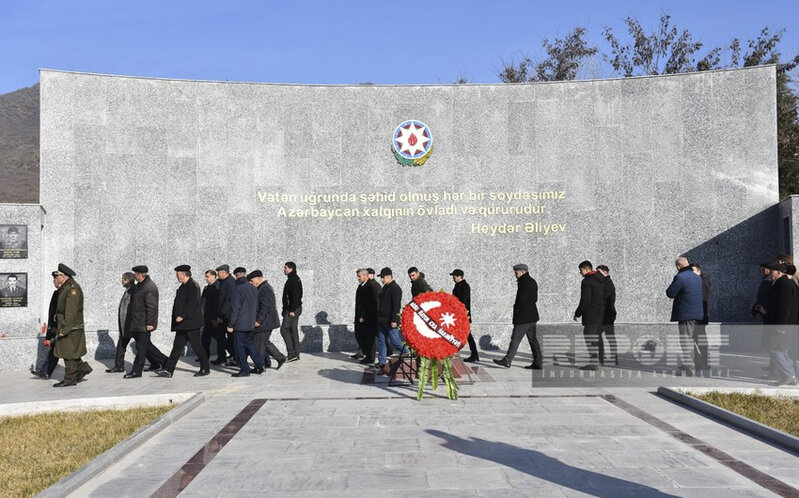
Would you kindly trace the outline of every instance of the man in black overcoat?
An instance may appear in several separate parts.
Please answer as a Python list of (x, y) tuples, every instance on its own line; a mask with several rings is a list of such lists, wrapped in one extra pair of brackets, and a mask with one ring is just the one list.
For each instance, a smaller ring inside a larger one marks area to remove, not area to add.
[(543, 361), (541, 348), (537, 337), (536, 324), (539, 319), (539, 314), (537, 308), (537, 295), (538, 287), (536, 281), (528, 274), (529, 268), (526, 264), (517, 264), (512, 267), (517, 280), (517, 291), (513, 309), (513, 327), (510, 344), (504, 358), (492, 360), (498, 365), (509, 368), (517, 351), (522, 338), (526, 336), (531, 348), (533, 359), (532, 364), (523, 368), (530, 369), (541, 369)]
[(196, 377), (209, 375), (210, 371), (209, 359), (202, 345), (200, 330), (203, 324), (201, 294), (200, 287), (192, 277), (190, 265), (180, 265), (175, 268), (176, 278), (181, 285), (177, 289), (173, 304), (171, 329), (175, 334), (172, 350), (162, 370), (158, 371), (159, 376), (168, 378), (172, 377), (178, 361), (188, 340), (200, 361), (200, 370), (193, 375)]
[(770, 270), (773, 282), (765, 309), (766, 339), (771, 360), (778, 375), (778, 379), (774, 385), (796, 385), (797, 382), (793, 359), (789, 356), (788, 351), (793, 337), (796, 333), (799, 289), (787, 273), (787, 266), (783, 263), (777, 263), (766, 266)]
[(271, 333), (280, 326), (280, 320), (276, 305), (276, 297), (274, 289), (269, 282), (265, 279), (261, 270), (255, 270), (247, 275), (247, 280), (258, 290), (258, 307), (253, 338), (256, 348), (264, 359), (265, 368), (271, 367), (270, 357), (275, 359), (277, 363), (276, 369), (280, 369), (287, 359), (271, 341)]
[(589, 353), (589, 363), (579, 368), (585, 370), (596, 370), (598, 362), (599, 336), (604, 316), (605, 305), (604, 284), (605, 278), (601, 273), (594, 270), (592, 264), (588, 261), (583, 261), (578, 266), (579, 272), (582, 276), (580, 296), (580, 301), (573, 317), (574, 321), (582, 319), (584, 337)]
[[(158, 370), (166, 363), (167, 357), (157, 347), (152, 344), (150, 334), (157, 329), (158, 322), (159, 294), (157, 286), (148, 275), (150, 269), (145, 265), (139, 265), (132, 268), (136, 282), (136, 289), (131, 298), (129, 313), (130, 317), (130, 331), (136, 343), (137, 352), (131, 371), (123, 376), (127, 379), (141, 377), (146, 357), (151, 359), (150, 370)], [(153, 363), (154, 359), (158, 364)]]
[[(470, 324), (472, 323), (471, 306), (471, 291), (470, 286), (464, 277), (464, 272), (460, 269), (455, 269), (450, 274), (455, 284), (453, 288), (452, 293), (456, 298), (464, 304), (468, 314)], [(472, 334), (471, 329), (468, 336), (468, 342), (470, 349), (470, 356), (462, 361), (466, 362), (475, 362), (479, 361), (477, 346)]]
[(370, 364), (374, 363), (375, 342), (377, 335), (377, 320), (379, 285), (377, 290), (370, 283), (368, 272), (366, 269), (359, 269), (356, 273), (358, 284), (355, 301), (355, 316), (354, 323), (355, 337), (361, 351), (365, 357), (359, 361), (363, 364)]
[(599, 363), (604, 365), (604, 342), (602, 337), (603, 333), (610, 346), (615, 365), (619, 365), (618, 356), (617, 343), (615, 337), (615, 320), (617, 316), (617, 312), (615, 307), (616, 295), (616, 288), (609, 274), (609, 268), (605, 265), (599, 265), (596, 270), (605, 277), (604, 288), (604, 295), (605, 301), (604, 312), (598, 345), (599, 355)]

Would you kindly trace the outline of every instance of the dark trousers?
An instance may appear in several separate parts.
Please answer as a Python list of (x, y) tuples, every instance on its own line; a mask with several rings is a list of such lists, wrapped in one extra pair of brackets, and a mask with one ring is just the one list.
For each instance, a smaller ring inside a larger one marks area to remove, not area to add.
[(250, 373), (250, 368), (247, 359), (248, 354), (253, 360), (256, 367), (263, 368), (264, 366), (263, 360), (254, 343), (253, 338), (253, 331), (233, 331), (233, 336), (236, 361), (238, 361), (240, 370), (246, 373)]
[(706, 322), (698, 320), (696, 326), (693, 332), (692, 338), (695, 345), (694, 350), (694, 361), (696, 370), (703, 370), (709, 368), (708, 343), (706, 332)]
[(361, 351), (369, 362), (374, 362), (375, 348), (375, 343), (377, 335), (377, 328), (376, 324), (367, 322), (361, 323), (359, 322), (355, 324), (355, 337)]
[[(115, 368), (124, 369), (124, 357), (128, 346), (133, 337), (127, 337), (121, 336), (117, 342), (115, 354)], [(151, 365), (162, 366), (163, 362), (158, 360), (156, 354), (153, 354), (153, 351), (161, 352), (151, 344), (151, 350), (147, 350), (146, 359)]]
[(583, 332), (585, 341), (589, 354), (589, 364), (598, 364), (598, 356), (600, 340), (600, 335), (601, 325), (584, 325)]
[(67, 384), (73, 384), (77, 383), (79, 373), (80, 374), (89, 374), (92, 370), (90, 366), (80, 358), (76, 359), (68, 359), (64, 358), (65, 370), (64, 382)]
[(536, 322), (531, 323), (514, 325), (512, 333), (511, 340), (506, 356), (508, 363), (512, 362), (520, 344), (522, 338), (526, 336), (531, 348), (533, 359), (533, 364), (537, 366), (541, 366), (543, 361), (541, 348), (536, 335)]
[(290, 317), (288, 311), (284, 311), (282, 315), (283, 319), (281, 325), (280, 332), (286, 344), (287, 354), (290, 357), (299, 357), (300, 349), (300, 345), (298, 329), (298, 321), (302, 311), (301, 307), (294, 312), (295, 313), (295, 317)]
[(200, 368), (203, 370), (210, 370), (209, 360), (202, 345), (199, 328), (194, 330), (180, 331), (175, 331), (175, 337), (170, 355), (163, 368), (170, 372), (174, 372), (177, 363), (188, 341), (191, 345), (200, 361)]
[(141, 374), (143, 370), (145, 359), (149, 359), (150, 363), (163, 366), (167, 362), (167, 357), (155, 346), (150, 342), (150, 331), (145, 331), (141, 332), (133, 332), (133, 338), (136, 342), (136, 350), (137, 350), (132, 369), (130, 373), (137, 374)]
[(477, 345), (475, 341), (471, 332), (470, 332), (467, 338), (470, 350), (470, 356), (474, 357), (478, 357), (478, 352)]
[(272, 329), (254, 333), (254, 342), (259, 352), (263, 357), (265, 366), (270, 366), (270, 356), (280, 361), (285, 361), (286, 358), (271, 341), (271, 335), (273, 331)]
[(226, 358), (226, 334), (223, 326), (214, 326), (209, 323), (204, 326), (201, 337), (203, 349), (209, 358), (211, 355), (211, 340), (214, 339), (216, 343), (216, 348), (217, 358)]
[[(600, 334), (604, 334), (610, 346), (611, 352), (615, 362), (618, 364), (618, 357), (617, 344), (615, 336), (615, 328), (614, 324), (603, 324), (600, 330)], [(598, 342), (599, 363), (604, 365), (605, 352), (604, 341), (600, 335)]]
[(47, 355), (42, 362), (38, 364), (35, 370), (39, 372), (46, 373), (47, 377), (51, 377), (53, 372), (57, 366), (58, 362), (58, 358), (54, 355), (53, 347), (47, 347)]

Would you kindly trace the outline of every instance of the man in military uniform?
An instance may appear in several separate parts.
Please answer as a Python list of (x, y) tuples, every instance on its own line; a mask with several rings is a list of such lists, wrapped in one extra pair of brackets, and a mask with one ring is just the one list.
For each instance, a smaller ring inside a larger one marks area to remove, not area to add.
[(59, 283), (59, 289), (56, 310), (57, 337), (54, 349), (55, 356), (64, 360), (65, 366), (65, 375), (62, 381), (54, 384), (54, 387), (61, 387), (74, 386), (86, 375), (92, 372), (92, 368), (80, 358), (87, 353), (86, 347), (83, 314), (83, 294), (81, 288), (73, 278), (76, 274), (73, 270), (61, 263), (58, 267), (58, 274), (56, 278)]
[(5, 297), (26, 297), (26, 288), (20, 284), (18, 276), (15, 274), (8, 274), (5, 287), (0, 291), (0, 296)]

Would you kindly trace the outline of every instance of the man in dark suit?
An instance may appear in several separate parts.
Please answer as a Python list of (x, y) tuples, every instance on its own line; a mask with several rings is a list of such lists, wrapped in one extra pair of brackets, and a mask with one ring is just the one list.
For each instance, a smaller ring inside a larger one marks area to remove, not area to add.
[(181, 285), (177, 288), (172, 310), (172, 321), (171, 328), (175, 335), (171, 352), (162, 370), (157, 373), (160, 377), (172, 378), (177, 363), (185, 348), (187, 341), (190, 343), (200, 361), (200, 370), (193, 375), (196, 377), (209, 375), (210, 371), (209, 361), (202, 344), (200, 332), (203, 322), (202, 312), (201, 293), (199, 286), (192, 277), (190, 265), (180, 265), (175, 268), (176, 278)]
[[(119, 337), (116, 345), (115, 362), (114, 367), (106, 369), (106, 373), (124, 373), (124, 357), (128, 346), (133, 337), (130, 328), (131, 317), (130, 308), (132, 297), (136, 289), (135, 282), (135, 275), (131, 272), (125, 272), (121, 277), (121, 284), (124, 289), (118, 308), (118, 321)], [(147, 359), (152, 363), (159, 364), (151, 356)]]
[(530, 369), (541, 369), (543, 361), (541, 347), (537, 339), (536, 324), (539, 319), (539, 314), (537, 308), (537, 283), (529, 274), (529, 267), (525, 264), (517, 264), (512, 267), (517, 280), (517, 292), (513, 310), (513, 328), (510, 345), (504, 358), (492, 360), (498, 365), (509, 368), (517, 351), (522, 338), (526, 336), (530, 345), (533, 357), (532, 364), (523, 368)]
[(217, 278), (217, 271), (208, 269), (203, 276), (207, 284), (203, 289), (201, 296), (203, 308), (203, 328), (201, 336), (202, 343), (207, 356), (210, 358), (211, 354), (211, 344), (212, 338), (216, 343), (217, 359), (211, 362), (218, 365), (224, 363), (226, 358), (225, 343), (225, 332), (224, 328), (220, 323), (220, 305), (219, 300), (220, 284)]
[(246, 279), (247, 270), (242, 267), (238, 267), (234, 270), (235, 284), (230, 294), (230, 315), (227, 332), (233, 335), (235, 355), (240, 369), (237, 373), (230, 374), (234, 377), (245, 377), (250, 375), (250, 368), (247, 359), (248, 354), (254, 361), (256, 374), (264, 373), (264, 365), (263, 360), (254, 343), (253, 338), (258, 308), (258, 291)]
[[(218, 303), (219, 308), (217, 324), (222, 330), (226, 329), (228, 325), (230, 316), (230, 298), (231, 292), (234, 286), (235, 280), (230, 274), (230, 267), (226, 263), (217, 267), (216, 270), (218, 277), (219, 286)], [(225, 348), (228, 354), (226, 366), (236, 366), (237, 364), (235, 357), (234, 350), (233, 338), (231, 334), (225, 334), (224, 337)], [(220, 359), (224, 360), (223, 356), (219, 356), (214, 362), (216, 364), (221, 364)]]
[(605, 355), (604, 342), (601, 335), (604, 334), (610, 346), (615, 365), (619, 365), (618, 356), (617, 343), (615, 337), (615, 327), (614, 325), (617, 314), (615, 307), (616, 293), (615, 286), (609, 274), (609, 268), (605, 265), (598, 265), (597, 270), (605, 277), (604, 288), (605, 306), (598, 344), (599, 348), (599, 363), (604, 364)]
[(596, 370), (598, 365), (599, 335), (604, 317), (605, 299), (604, 290), (605, 286), (604, 282), (605, 278), (601, 273), (594, 270), (592, 264), (588, 261), (583, 261), (578, 266), (578, 270), (582, 277), (580, 292), (580, 301), (574, 314), (573, 321), (581, 320), (583, 327), (584, 338), (589, 354), (589, 363), (579, 368), (583, 370)]
[(289, 261), (284, 264), (284, 273), (287, 278), (283, 291), (282, 298), (282, 315), (283, 319), (280, 330), (282, 336), (287, 348), (287, 361), (290, 362), (300, 360), (300, 344), (298, 326), (298, 321), (302, 311), (302, 303), (303, 289), (301, 280), (297, 274), (297, 268), (294, 262)]
[[(146, 357), (151, 357), (150, 370), (158, 371), (168, 358), (151, 343), (151, 333), (157, 329), (158, 321), (159, 294), (157, 286), (148, 275), (149, 270), (146, 265), (139, 265), (132, 268), (136, 282), (136, 289), (132, 296), (129, 312), (131, 316), (130, 323), (130, 331), (136, 343), (137, 351), (131, 371), (123, 376), (127, 379), (141, 377)], [(153, 358), (158, 364), (152, 363)]]
[(379, 288), (376, 290), (374, 286), (370, 285), (370, 281), (368, 275), (368, 270), (364, 269), (360, 269), (355, 273), (359, 284), (356, 291), (355, 308), (355, 319), (354, 323), (355, 337), (358, 343), (360, 349), (364, 354), (364, 358), (359, 362), (362, 364), (370, 364), (374, 363), (374, 345), (377, 334), (377, 315)]
[(403, 343), (398, 326), (400, 318), (399, 314), (401, 309), (402, 291), (398, 284), (393, 279), (393, 274), (391, 268), (385, 267), (380, 271), (380, 277), (383, 282), (378, 298), (378, 367), (382, 373), (387, 362), (387, 342), (391, 342), (393, 346), (399, 350), (401, 354), (409, 352), (408, 348)]
[[(59, 272), (53, 270), (52, 275), (55, 289), (51, 297), (49, 307), (47, 327), (45, 337), (46, 340), (51, 341), (57, 336), (56, 316), (58, 293), (61, 280), (58, 278)], [(31, 370), (32, 374), (42, 379), (50, 379), (58, 363), (58, 359), (54, 354), (52, 345), (46, 348), (48, 352), (46, 358), (42, 364), (36, 368)]]
[(271, 367), (270, 356), (276, 359), (277, 364), (276, 369), (280, 369), (287, 359), (271, 341), (272, 331), (280, 326), (280, 321), (276, 306), (276, 297), (273, 287), (266, 281), (261, 270), (255, 270), (247, 275), (247, 280), (258, 290), (258, 310), (255, 323), (254, 340), (256, 347), (264, 359), (265, 368)]
[[(469, 318), (470, 325), (472, 323), (471, 306), (470, 308), (471, 296), (470, 284), (464, 280), (464, 272), (460, 269), (455, 269), (450, 274), (452, 277), (455, 284), (452, 293), (457, 299), (463, 303), (466, 308)], [(466, 362), (475, 362), (479, 361), (477, 346), (470, 329), (468, 337), (468, 342), (470, 349), (470, 356), (462, 361)]]
[(778, 380), (772, 385), (797, 385), (796, 373), (793, 359), (789, 356), (788, 351), (793, 337), (796, 333), (799, 290), (788, 274), (788, 266), (784, 263), (776, 263), (766, 266), (770, 271), (773, 283), (765, 307), (766, 341), (773, 367), (778, 375)]

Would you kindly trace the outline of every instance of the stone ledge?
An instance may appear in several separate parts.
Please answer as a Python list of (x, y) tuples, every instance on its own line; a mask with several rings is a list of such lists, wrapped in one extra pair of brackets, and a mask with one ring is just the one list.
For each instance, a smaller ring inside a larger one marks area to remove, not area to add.
[[(158, 434), (205, 401), (205, 393), (194, 393), (193, 395), (185, 394), (143, 396), (108, 398), (97, 398), (125, 404), (121, 400), (128, 398), (140, 398), (139, 404), (143, 398), (154, 398), (163, 399), (167, 397), (189, 396), (186, 400), (165, 414), (116, 445), (95, 458), (73, 473), (59, 481), (39, 494), (38, 497), (59, 497), (67, 495), (107, 469), (127, 455), (136, 448)], [(93, 399), (63, 400), (71, 403), (82, 402), (88, 402), (88, 406), (93, 406), (97, 402)]]
[(715, 391), (726, 393), (739, 392), (745, 394), (761, 394), (769, 396), (782, 396), (799, 397), (799, 390), (781, 389), (733, 388), (672, 388), (661, 386), (657, 390), (658, 394), (672, 401), (690, 408), (704, 415), (717, 419), (753, 436), (759, 437), (770, 443), (793, 452), (799, 453), (799, 438), (778, 430), (691, 396), (686, 392), (694, 392), (701, 393)]

